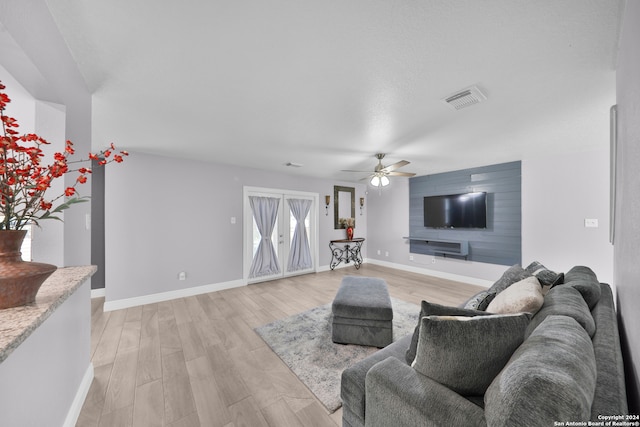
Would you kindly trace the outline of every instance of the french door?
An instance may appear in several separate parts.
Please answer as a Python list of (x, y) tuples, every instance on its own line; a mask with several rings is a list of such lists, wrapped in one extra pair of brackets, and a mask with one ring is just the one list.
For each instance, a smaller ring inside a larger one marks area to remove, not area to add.
[(318, 255), (318, 194), (265, 188), (245, 187), (243, 196), (244, 204), (243, 226), (244, 252), (243, 260), (244, 268), (244, 277), (248, 283), (253, 283), (313, 272), (317, 271)]

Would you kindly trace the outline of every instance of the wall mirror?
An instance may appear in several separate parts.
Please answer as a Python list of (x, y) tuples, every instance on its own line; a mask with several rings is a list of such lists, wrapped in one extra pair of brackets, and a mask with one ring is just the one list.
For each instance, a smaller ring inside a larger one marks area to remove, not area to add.
[(353, 222), (352, 224), (355, 229), (355, 188), (351, 187), (338, 186), (334, 186), (334, 229), (347, 228), (344, 224), (347, 219), (351, 219)]

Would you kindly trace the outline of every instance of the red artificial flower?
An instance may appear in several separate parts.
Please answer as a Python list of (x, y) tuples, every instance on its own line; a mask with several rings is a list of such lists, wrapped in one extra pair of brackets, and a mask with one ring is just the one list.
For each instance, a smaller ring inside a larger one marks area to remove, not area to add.
[(65, 196), (69, 197), (74, 195), (76, 191), (75, 188), (71, 187), (67, 187), (64, 193), (65, 195)]
[(83, 184), (87, 182), (87, 177), (85, 175), (81, 175), (77, 177), (77, 182)]

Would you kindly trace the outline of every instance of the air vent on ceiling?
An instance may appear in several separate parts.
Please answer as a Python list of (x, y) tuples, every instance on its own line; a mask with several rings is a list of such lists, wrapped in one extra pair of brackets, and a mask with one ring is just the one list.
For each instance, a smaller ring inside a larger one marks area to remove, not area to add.
[(446, 104), (453, 108), (457, 110), (475, 105), (487, 99), (485, 95), (481, 92), (479, 88), (475, 86), (473, 86), (462, 90), (447, 97), (442, 99)]

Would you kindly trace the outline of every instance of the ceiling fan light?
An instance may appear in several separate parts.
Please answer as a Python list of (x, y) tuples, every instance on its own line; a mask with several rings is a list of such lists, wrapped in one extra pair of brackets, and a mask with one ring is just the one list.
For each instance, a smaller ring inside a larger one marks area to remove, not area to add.
[(384, 176), (380, 177), (380, 182), (382, 186), (386, 186), (389, 185), (390, 182), (387, 176)]
[(370, 183), (372, 186), (377, 187), (380, 185), (380, 177), (379, 177), (376, 175), (372, 177)]

